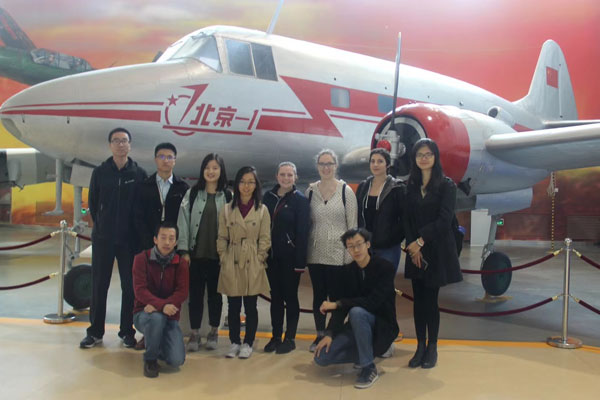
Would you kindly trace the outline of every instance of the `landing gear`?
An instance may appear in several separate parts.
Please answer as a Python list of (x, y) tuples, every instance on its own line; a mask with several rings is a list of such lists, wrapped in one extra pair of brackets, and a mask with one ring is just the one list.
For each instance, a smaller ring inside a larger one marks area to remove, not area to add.
[[(501, 216), (499, 215), (493, 215), (491, 219), (491, 224), (488, 239), (488, 243), (483, 247), (481, 271), (493, 271), (500, 270), (512, 267), (511, 261), (507, 255), (501, 252), (494, 252), (494, 245), (497, 229), (497, 223)], [(499, 296), (506, 292), (511, 283), (512, 275), (512, 271), (494, 274), (481, 274), (482, 285), (486, 291), (486, 299), (490, 296)]]

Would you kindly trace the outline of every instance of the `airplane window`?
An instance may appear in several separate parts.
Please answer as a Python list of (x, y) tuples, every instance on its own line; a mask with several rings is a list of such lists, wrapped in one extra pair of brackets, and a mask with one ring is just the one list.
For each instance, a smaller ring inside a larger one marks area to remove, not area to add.
[(350, 95), (348, 90), (334, 87), (335, 88), (331, 88), (331, 105), (335, 107), (342, 108), (350, 108)]
[(171, 60), (185, 58), (195, 58), (216, 71), (221, 72), (222, 70), (220, 62), (218, 50), (215, 38), (212, 36), (199, 35), (190, 37), (169, 59)]
[(378, 98), (378, 111), (383, 114), (386, 114), (392, 110), (393, 104), (393, 97), (381, 95), (379, 95)]
[(234, 40), (227, 40), (226, 42), (228, 55), (229, 65), (231, 72), (238, 74), (253, 76), (255, 75), (251, 54), (251, 50), (249, 44), (247, 43)]
[(252, 43), (252, 53), (257, 76), (258, 78), (272, 80), (277, 81), (277, 76), (271, 47), (255, 43)]

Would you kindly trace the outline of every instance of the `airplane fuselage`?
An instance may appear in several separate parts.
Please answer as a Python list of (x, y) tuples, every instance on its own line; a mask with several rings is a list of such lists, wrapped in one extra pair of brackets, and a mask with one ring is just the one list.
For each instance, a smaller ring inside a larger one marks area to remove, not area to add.
[[(210, 27), (190, 34), (170, 47), (156, 63), (106, 69), (58, 79), (37, 85), (14, 96), (5, 102), (0, 111), (4, 125), (17, 138), (45, 153), (69, 163), (82, 162), (96, 166), (109, 156), (107, 133), (116, 126), (124, 126), (133, 133), (131, 156), (149, 170), (154, 170), (153, 147), (160, 142), (172, 142), (178, 149), (176, 173), (188, 177), (198, 177), (201, 159), (209, 152), (217, 152), (225, 158), (230, 179), (239, 167), (250, 164), (256, 166), (261, 176), (273, 180), (277, 163), (287, 160), (296, 162), (300, 179), (311, 180), (318, 178), (313, 155), (325, 147), (337, 152), (343, 165), (349, 155), (370, 148), (375, 127), (392, 106), (394, 63), (311, 43), (239, 28)], [(478, 137), (466, 137), (468, 165), (445, 165), (448, 174), (458, 182), (470, 178), (472, 194), (510, 191), (529, 187), (547, 175), (548, 171), (522, 168), (494, 159), (484, 149), (485, 135), (543, 128), (543, 121), (515, 104), (480, 88), (442, 75), (401, 64), (398, 104), (424, 103), (453, 106), (486, 116), (492, 107), (501, 108), (511, 119), (492, 121), (493, 129), (484, 129)], [(348, 169), (341, 178), (351, 181), (361, 180), (370, 173), (364, 156), (359, 163), (363, 168)], [(485, 179), (476, 177), (486, 171)]]

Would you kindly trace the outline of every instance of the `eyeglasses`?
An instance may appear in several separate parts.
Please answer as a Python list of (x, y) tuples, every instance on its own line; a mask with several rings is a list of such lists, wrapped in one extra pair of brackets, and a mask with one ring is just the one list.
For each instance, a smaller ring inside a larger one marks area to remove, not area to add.
[(417, 159), (423, 159), (427, 160), (432, 158), (435, 155), (431, 152), (426, 152), (428, 153), (417, 153), (416, 156)]
[(337, 164), (332, 162), (327, 163), (323, 163), (319, 162), (318, 164), (317, 162), (317, 166), (321, 168), (331, 168)]
[(252, 186), (256, 185), (256, 181), (240, 181), (239, 184), (241, 186)]
[(111, 142), (111, 144), (122, 145), (127, 144), (129, 143), (129, 139), (112, 139)]
[(162, 155), (158, 155), (155, 157), (163, 161), (173, 161), (177, 158), (175, 156), (169, 155), (164, 155), (160, 154)]
[(364, 246), (366, 242), (362, 242), (352, 245), (348, 245), (346, 246), (349, 251), (351, 251), (358, 250)]

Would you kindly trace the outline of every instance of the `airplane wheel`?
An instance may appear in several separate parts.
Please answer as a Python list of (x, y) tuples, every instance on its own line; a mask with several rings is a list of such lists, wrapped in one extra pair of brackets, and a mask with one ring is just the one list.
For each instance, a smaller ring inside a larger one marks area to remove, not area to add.
[[(494, 296), (499, 296), (506, 292), (511, 282), (512, 275), (512, 271), (496, 274), (489, 274), (481, 275), (482, 284), (487, 293)], [(511, 261), (506, 254), (499, 252), (493, 252), (485, 260), (482, 267), (482, 271), (491, 271), (500, 270), (512, 267)]]
[(91, 302), (92, 284), (92, 272), (90, 264), (80, 264), (70, 269), (64, 278), (64, 300), (75, 309), (80, 310), (88, 308)]

